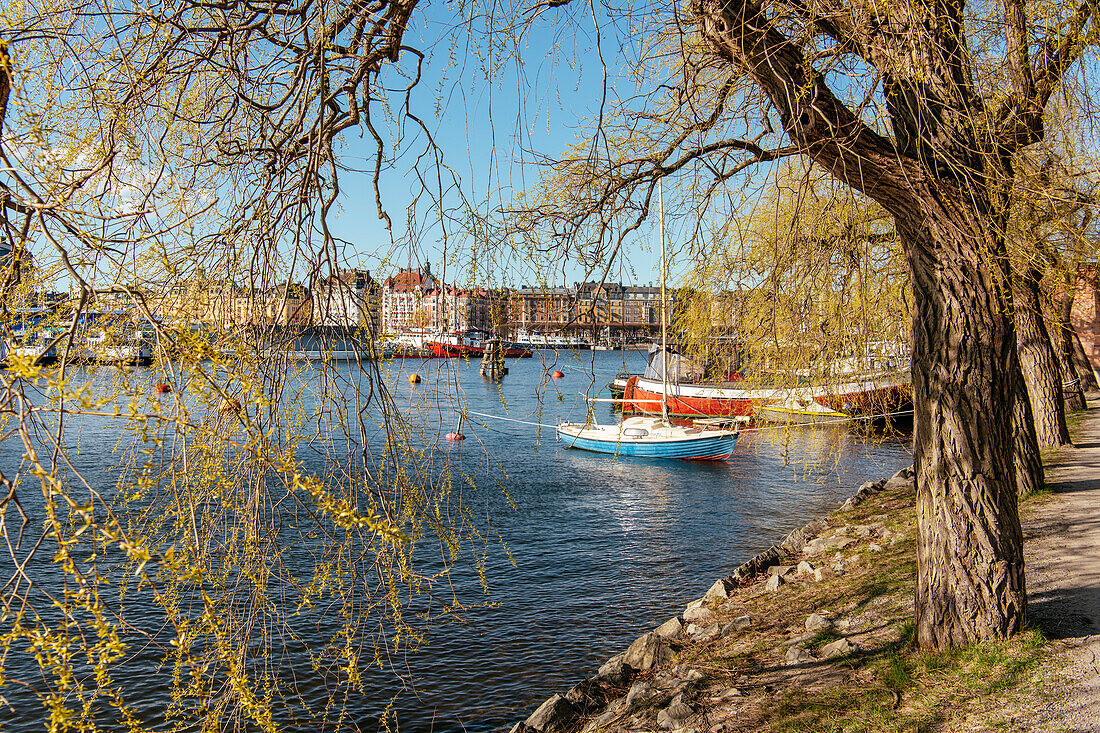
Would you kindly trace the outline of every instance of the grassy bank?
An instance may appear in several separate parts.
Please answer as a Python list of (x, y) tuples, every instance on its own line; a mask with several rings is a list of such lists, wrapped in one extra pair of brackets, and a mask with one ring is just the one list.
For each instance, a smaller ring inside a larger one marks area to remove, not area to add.
[(957, 731), (1027, 729), (1017, 720), (1042, 697), (1043, 684), (1050, 672), (1042, 666), (1046, 641), (1036, 628), (1007, 641), (979, 643), (942, 653), (922, 652), (915, 647), (912, 621), (915, 574), (915, 495), (911, 484), (878, 492), (855, 508), (833, 514), (817, 537), (820, 547), (780, 560), (774, 568), (689, 608), (680, 619), (661, 627), (671, 655), (657, 665), (624, 679), (594, 677), (565, 696), (586, 711), (559, 725), (540, 725), (537, 730), (615, 731), (668, 730), (722, 733), (737, 731)]
[[(1015, 714), (1013, 701), (1038, 689), (1044, 638), (1035, 628), (1009, 641), (980, 643), (942, 653), (922, 652), (915, 647), (912, 622), (915, 573), (915, 496), (911, 486), (881, 493), (852, 510), (831, 516), (822, 537), (851, 537), (852, 545), (809, 559), (825, 571), (820, 582), (806, 574), (784, 576), (787, 581), (772, 592), (761, 581), (738, 590), (732, 598), (714, 608), (720, 624), (745, 614), (753, 620), (751, 629), (701, 645), (686, 645), (679, 660), (709, 672), (712, 692), (699, 696), (712, 729), (728, 731), (900, 731), (974, 729), (1010, 725)], [(826, 659), (827, 645), (843, 638), (855, 645), (851, 651)], [(828, 628), (817, 628), (822, 622), (806, 624), (812, 613), (822, 617)], [(743, 693), (718, 703), (727, 687)]]

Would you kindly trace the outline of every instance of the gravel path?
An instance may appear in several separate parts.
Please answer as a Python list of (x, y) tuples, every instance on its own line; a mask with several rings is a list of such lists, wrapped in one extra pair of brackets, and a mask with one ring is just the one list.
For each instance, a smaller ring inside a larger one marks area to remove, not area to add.
[(1032, 619), (1055, 644), (1065, 650), (1066, 662), (1060, 673), (1068, 679), (1041, 714), (1038, 727), (1048, 730), (1069, 731), (1100, 731), (1100, 402), (1092, 402), (1073, 432), (1074, 446), (1061, 449), (1046, 463), (1046, 484), (1054, 493), (1027, 510), (1024, 522), (1029, 609)]

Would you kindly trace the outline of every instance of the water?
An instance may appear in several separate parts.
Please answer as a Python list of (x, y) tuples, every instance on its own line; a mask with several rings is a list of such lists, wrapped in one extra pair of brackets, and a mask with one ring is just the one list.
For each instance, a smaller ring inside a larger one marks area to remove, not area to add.
[[(561, 419), (583, 419), (586, 403), (579, 393), (599, 391), (619, 370), (641, 371), (644, 356), (633, 352), (544, 353), (511, 364), (511, 373), (498, 384), (481, 378), (477, 363), (454, 360), (392, 362), (388, 371), (398, 407), (409, 412), (430, 409), (431, 443), (460, 424), (452, 409), (456, 397), (467, 410), (519, 421), (478, 418), (461, 424), (467, 440), (454, 444), (439, 440), (437, 450), (486, 489), (468, 494), (480, 522), (487, 516), (509, 552), (490, 546), (484, 569), (489, 595), (481, 593), (475, 567), (459, 562), (450, 575), (459, 597), (470, 604), (494, 604), (470, 609), (461, 623), (437, 624), (428, 630), (425, 649), (364, 675), (365, 694), (348, 701), (353, 720), (362, 730), (372, 730), (393, 694), (405, 688), (392, 708), (404, 731), (493, 731), (517, 721), (555, 691), (563, 691), (639, 636), (673, 615), (743, 560), (833, 507), (864, 481), (885, 476), (911, 463), (907, 438), (833, 428), (743, 433), (733, 457), (726, 463), (667, 462), (606, 456), (565, 449), (555, 441), (551, 426)], [(119, 437), (101, 421), (83, 427), (72, 461), (108, 486), (112, 476), (95, 470)], [(18, 714), (0, 724), (0, 730), (27, 731), (44, 727), (44, 710), (27, 689), (0, 688)], [(10, 440), (0, 446), (0, 470), (11, 477), (20, 453)], [(155, 726), (162, 701), (154, 692), (145, 698), (140, 714)], [(597, 403), (594, 411), (600, 421), (615, 419), (611, 404)], [(354, 379), (358, 366), (338, 365), (338, 374)], [(425, 381), (413, 388), (406, 377), (418, 372)], [(566, 373), (560, 381), (547, 377), (556, 368)]]

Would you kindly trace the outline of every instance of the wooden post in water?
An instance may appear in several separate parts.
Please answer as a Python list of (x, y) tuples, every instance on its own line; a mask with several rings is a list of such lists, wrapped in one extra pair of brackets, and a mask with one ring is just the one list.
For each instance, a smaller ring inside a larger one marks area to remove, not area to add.
[(504, 364), (503, 347), (500, 340), (496, 338), (491, 338), (486, 341), (480, 370), (481, 375), (493, 379), (499, 379), (508, 373), (508, 369)]

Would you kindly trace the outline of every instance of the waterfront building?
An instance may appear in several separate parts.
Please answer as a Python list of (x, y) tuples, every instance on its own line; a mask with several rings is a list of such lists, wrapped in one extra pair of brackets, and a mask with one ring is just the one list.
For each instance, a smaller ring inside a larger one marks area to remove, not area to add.
[(361, 326), (376, 331), (380, 317), (380, 286), (371, 276), (370, 271), (363, 271), (356, 269), (339, 269), (335, 274), (319, 281), (314, 292), (314, 325), (355, 329)]
[(265, 292), (263, 302), (264, 321), (261, 325), (298, 326), (305, 327), (313, 325), (313, 303), (310, 289), (299, 283), (291, 283), (279, 284)]
[(436, 331), (458, 331), (475, 330), (491, 332), (494, 326), (489, 291), (477, 288), (461, 289), (454, 286), (441, 284), (441, 286), (427, 293), (423, 301), (427, 317), (427, 327)]
[[(588, 337), (595, 333), (604, 334), (616, 342), (640, 340), (654, 335), (660, 328), (660, 288), (653, 286), (628, 286), (616, 283), (584, 282), (570, 287), (521, 287), (511, 293), (510, 325), (515, 331)], [(677, 295), (669, 290), (668, 299), (670, 319), (674, 314)]]
[(414, 269), (402, 269), (384, 281), (381, 294), (381, 328), (384, 333), (397, 334), (415, 329), (423, 329), (429, 325), (429, 316), (425, 303), (426, 294), (437, 290), (440, 286), (430, 269), (430, 265), (426, 264), (422, 267)]

